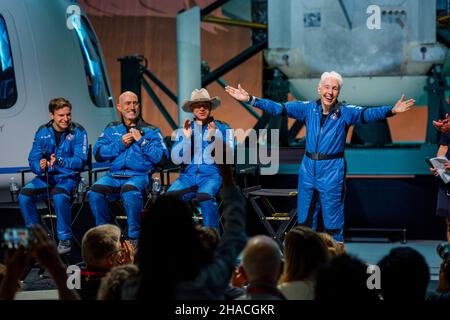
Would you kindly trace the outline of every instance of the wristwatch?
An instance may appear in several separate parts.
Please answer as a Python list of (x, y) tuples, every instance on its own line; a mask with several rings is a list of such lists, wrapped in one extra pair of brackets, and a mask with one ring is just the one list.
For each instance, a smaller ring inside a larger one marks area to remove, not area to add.
[(63, 162), (63, 160), (60, 156), (57, 160), (57, 164), (60, 166), (62, 166)]

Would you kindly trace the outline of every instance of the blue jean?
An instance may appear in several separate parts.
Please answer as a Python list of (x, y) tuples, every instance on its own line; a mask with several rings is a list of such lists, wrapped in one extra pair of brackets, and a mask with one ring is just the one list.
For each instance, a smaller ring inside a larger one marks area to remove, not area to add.
[(128, 237), (133, 238), (138, 238), (140, 230), (140, 215), (143, 208), (143, 197), (145, 189), (148, 184), (148, 175), (136, 176), (129, 178), (116, 178), (108, 174), (99, 179), (92, 187), (88, 195), (89, 202), (91, 209), (96, 221), (96, 226), (111, 223), (111, 216), (109, 210), (108, 203), (117, 200), (121, 198), (127, 215), (128, 227)]
[(28, 227), (34, 224), (39, 224), (40, 220), (36, 205), (37, 202), (43, 200), (48, 196), (47, 191), (47, 185), (49, 188), (49, 194), (53, 202), (53, 204), (57, 218), (57, 235), (59, 240), (67, 240), (72, 238), (71, 223), (71, 194), (77, 184), (77, 180), (68, 178), (60, 179), (50, 176), (48, 186), (45, 178), (39, 177), (34, 178), (32, 181), (25, 185), (18, 197), (20, 209), (26, 225)]
[[(222, 183), (222, 177), (218, 174), (186, 174), (182, 173), (176, 181), (171, 186), (168, 191), (175, 194), (180, 194), (182, 201), (189, 201), (195, 198), (199, 201), (199, 203), (203, 218), (203, 226), (210, 227), (219, 228), (219, 221), (218, 206), (215, 197), (219, 191)], [(196, 192), (190, 191), (192, 187), (197, 187)]]

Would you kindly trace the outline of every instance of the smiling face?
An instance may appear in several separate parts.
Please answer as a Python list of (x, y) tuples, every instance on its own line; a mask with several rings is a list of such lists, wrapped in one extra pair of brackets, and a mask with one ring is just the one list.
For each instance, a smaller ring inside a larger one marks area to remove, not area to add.
[(191, 109), (197, 120), (204, 121), (209, 118), (209, 117), (211, 113), (211, 103), (207, 102), (199, 102), (191, 105)]
[(131, 92), (125, 92), (120, 95), (119, 99), (119, 103), (117, 105), (117, 109), (121, 115), (123, 120), (127, 125), (132, 123), (136, 123), (139, 117), (140, 111), (140, 107), (137, 96)]
[(50, 117), (53, 121), (52, 125), (55, 130), (60, 132), (64, 131), (70, 126), (71, 122), (71, 108), (67, 106), (56, 110), (52, 113), (50, 113)]
[(340, 88), (338, 80), (334, 78), (330, 77), (326, 78), (319, 84), (318, 89), (319, 94), (321, 98), (322, 105), (326, 108), (329, 109), (336, 101), (338, 97), (340, 92)]

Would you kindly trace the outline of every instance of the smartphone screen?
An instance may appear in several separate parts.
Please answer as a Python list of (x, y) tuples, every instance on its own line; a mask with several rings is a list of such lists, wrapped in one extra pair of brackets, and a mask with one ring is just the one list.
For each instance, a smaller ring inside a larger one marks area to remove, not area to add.
[(5, 228), (0, 231), (1, 237), (0, 239), (1, 243), (1, 247), (3, 248), (12, 250), (17, 249), (20, 247), (27, 249), (29, 248), (30, 233), (29, 229), (25, 228)]

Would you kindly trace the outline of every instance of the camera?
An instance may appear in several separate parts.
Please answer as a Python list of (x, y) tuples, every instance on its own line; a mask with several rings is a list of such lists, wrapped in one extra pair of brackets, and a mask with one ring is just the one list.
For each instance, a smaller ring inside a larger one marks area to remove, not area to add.
[(436, 250), (439, 256), (445, 261), (450, 261), (450, 244), (448, 243), (441, 243), (437, 246)]
[(1, 248), (12, 250), (22, 247), (25, 249), (29, 249), (30, 245), (31, 234), (29, 228), (5, 228), (0, 230), (0, 244)]

